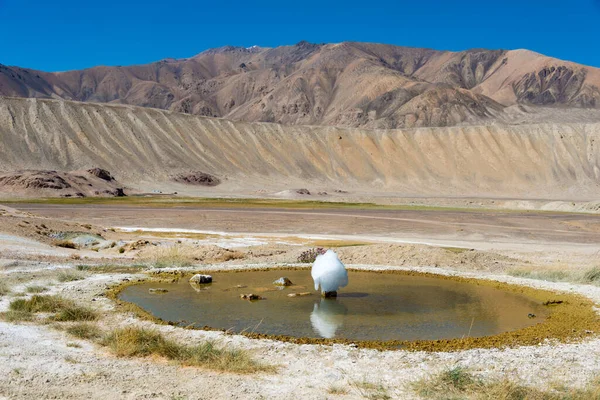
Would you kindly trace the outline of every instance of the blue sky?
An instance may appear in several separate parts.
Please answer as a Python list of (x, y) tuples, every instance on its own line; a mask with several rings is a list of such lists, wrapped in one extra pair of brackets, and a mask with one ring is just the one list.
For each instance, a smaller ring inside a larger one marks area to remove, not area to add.
[(316, 42), (366, 41), (445, 50), (462, 50), (471, 48), (508, 49), (525, 48), (555, 57), (600, 67), (600, 0), (543, 1), (533, 0), (455, 0), (439, 1), (429, 0), (327, 1), (323, 0), (281, 1), (243, 1), (103, 0), (0, 0), (0, 63), (50, 71), (61, 71), (101, 65), (122, 65), (141, 64), (171, 57), (180, 58), (192, 56), (208, 48), (226, 45), (247, 46), (255, 45), (271, 47), (296, 43), (301, 40)]

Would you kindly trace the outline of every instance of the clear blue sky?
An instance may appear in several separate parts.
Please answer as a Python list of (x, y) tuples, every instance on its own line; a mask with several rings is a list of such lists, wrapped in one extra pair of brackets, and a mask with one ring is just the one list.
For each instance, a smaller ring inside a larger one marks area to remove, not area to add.
[(296, 43), (301, 40), (316, 42), (366, 41), (445, 50), (462, 50), (472, 48), (506, 49), (527, 48), (544, 54), (593, 66), (600, 67), (600, 0), (519, 0), (418, 0), (330, 1), (322, 0), (280, 1), (243, 1), (103, 0), (0, 0), (0, 63), (50, 71), (60, 71), (102, 65), (128, 65), (145, 63), (171, 57), (180, 58), (192, 56), (208, 48), (227, 45), (246, 46), (256, 45), (270, 47)]

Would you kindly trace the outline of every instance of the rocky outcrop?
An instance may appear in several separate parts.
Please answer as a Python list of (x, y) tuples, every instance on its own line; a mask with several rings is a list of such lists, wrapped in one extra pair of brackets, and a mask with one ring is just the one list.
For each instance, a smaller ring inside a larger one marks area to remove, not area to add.
[(205, 284), (212, 283), (212, 279), (213, 279), (211, 275), (197, 274), (191, 277), (189, 282), (199, 284)]
[(110, 182), (114, 180), (114, 179), (110, 173), (110, 172), (104, 169), (98, 168), (94, 168), (87, 170), (88, 173), (99, 178), (108, 182)]
[(585, 85), (587, 72), (582, 68), (575, 69), (564, 65), (557, 66), (546, 67), (538, 71), (526, 74), (517, 82), (513, 84), (514, 91), (519, 102), (524, 103), (538, 105), (569, 105), (575, 107), (595, 107), (600, 106), (600, 90), (597, 86)]
[(172, 179), (176, 182), (191, 185), (207, 186), (210, 187), (219, 185), (221, 182), (221, 180), (215, 176), (202, 172), (192, 172), (190, 173), (184, 173), (178, 174)]
[(52, 170), (18, 170), (0, 175), (0, 188), (4, 193), (16, 196), (37, 197), (43, 196), (54, 197), (121, 197), (126, 195), (123, 186), (113, 178), (108, 171), (95, 168), (85, 171), (73, 171), (69, 172)]

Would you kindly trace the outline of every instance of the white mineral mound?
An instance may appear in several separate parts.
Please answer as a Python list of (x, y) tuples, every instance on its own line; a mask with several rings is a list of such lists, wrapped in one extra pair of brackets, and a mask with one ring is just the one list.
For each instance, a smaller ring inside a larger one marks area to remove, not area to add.
[(348, 275), (345, 267), (334, 251), (329, 250), (324, 254), (318, 255), (312, 267), (311, 274), (315, 284), (315, 291), (321, 289), (321, 292), (331, 292), (336, 291), (341, 287), (347, 286), (348, 282)]

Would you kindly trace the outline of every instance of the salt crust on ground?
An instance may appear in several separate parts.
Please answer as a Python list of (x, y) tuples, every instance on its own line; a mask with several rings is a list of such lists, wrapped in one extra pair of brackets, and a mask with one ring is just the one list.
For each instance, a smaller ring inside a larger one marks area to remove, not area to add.
[[(350, 386), (352, 382), (366, 381), (383, 385), (392, 398), (415, 398), (408, 383), (450, 367), (463, 366), (483, 377), (511, 379), (525, 384), (546, 387), (556, 382), (579, 387), (600, 373), (600, 339), (596, 338), (573, 344), (545, 343), (535, 346), (506, 349), (477, 349), (450, 353), (432, 352), (379, 351), (345, 346), (297, 345), (270, 340), (255, 340), (219, 332), (193, 331), (167, 326), (160, 326), (128, 316), (108, 314), (106, 326), (135, 324), (155, 328), (189, 344), (206, 338), (253, 350), (256, 358), (280, 366), (278, 373), (243, 376), (181, 367), (158, 360), (114, 358), (103, 349), (87, 342), (74, 339), (47, 326), (19, 325), (0, 322), (0, 397), (17, 398), (156, 398), (160, 399), (183, 398), (203, 399), (226, 398), (234, 399), (257, 398), (316, 399), (329, 398), (328, 389), (333, 386), (347, 386), (350, 392), (341, 398), (362, 398), (359, 392)], [(582, 294), (600, 303), (600, 287), (539, 281), (511, 277), (459, 272), (437, 268), (403, 268), (348, 265), (352, 268), (379, 270), (400, 269), (490, 279), (533, 287)], [(96, 298), (95, 305), (105, 311), (114, 308), (109, 298), (97, 297), (108, 285), (136, 275), (115, 275), (93, 275), (89, 279), (57, 285), (52, 292), (83, 302)], [(206, 267), (206, 271), (240, 268), (240, 266), (213, 265)], [(8, 301), (4, 298), (0, 303), (0, 311), (8, 308)], [(67, 347), (74, 342), (82, 347)]]

